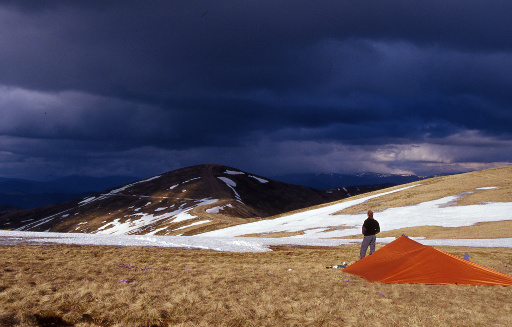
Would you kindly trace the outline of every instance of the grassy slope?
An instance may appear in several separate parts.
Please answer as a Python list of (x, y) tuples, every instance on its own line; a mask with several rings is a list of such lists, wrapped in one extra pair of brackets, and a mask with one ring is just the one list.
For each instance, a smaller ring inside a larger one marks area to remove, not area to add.
[[(339, 213), (351, 213), (365, 211), (371, 209), (376, 211), (394, 207), (409, 206), (453, 195), (459, 195), (459, 199), (453, 205), (460, 206), (493, 202), (512, 202), (512, 167), (502, 167), (463, 174), (440, 177), (414, 183), (420, 185), (404, 191), (373, 199), (361, 205), (349, 208)], [(392, 236), (397, 237), (403, 233), (410, 236), (424, 236), (431, 239), (440, 238), (505, 238), (512, 237), (512, 220), (496, 222), (480, 223), (472, 226), (452, 228), (446, 227), (422, 226), (402, 229), (381, 233), (380, 237)], [(479, 189), (486, 187), (497, 187), (492, 189)]]
[[(416, 205), (420, 203), (434, 200), (449, 196), (459, 195), (459, 199), (451, 205), (462, 205), (481, 204), (489, 202), (512, 202), (512, 166), (507, 166), (462, 174), (439, 177), (393, 187), (352, 197), (331, 203), (294, 211), (269, 218), (282, 217), (293, 213), (305, 211), (338, 203), (366, 197), (376, 194), (382, 193), (412, 185), (419, 185), (409, 189), (371, 199), (361, 204), (350, 207), (336, 214), (363, 214), (370, 209), (375, 212), (378, 220), (378, 211), (392, 208)], [(422, 226), (401, 229), (380, 233), (378, 237), (397, 237), (403, 234), (415, 237), (424, 237), (432, 239), (471, 238), (512, 238), (512, 212), (511, 220), (497, 222), (479, 223), (472, 226), (452, 228), (429, 226)], [(276, 237), (296, 235), (303, 232), (297, 232), (292, 234), (277, 233), (264, 235), (262, 237)], [(497, 187), (492, 189), (479, 189), (486, 187)], [(346, 238), (362, 238), (362, 236), (354, 236)], [(262, 235), (252, 234), (250, 236), (257, 237)]]
[[(358, 256), (358, 246), (345, 246), (337, 248), (295, 248), (281, 247), (270, 253), (231, 253), (160, 248), (63, 246), (0, 246), (0, 326), (42, 326), (51, 322), (56, 326), (188, 326), (423, 326), (512, 326), (512, 287), (409, 285), (390, 285), (368, 282), (338, 270), (325, 269), (326, 265), (338, 264), (342, 261), (353, 262)], [(512, 249), (486, 249), (442, 248), (460, 257), (465, 252), (470, 252), (471, 260), (512, 275)]]
[[(504, 167), (472, 172), (463, 174), (453, 175), (434, 178), (408, 184), (401, 185), (372, 193), (365, 194), (367, 196), (372, 194), (381, 193), (394, 189), (402, 188), (409, 185), (420, 185), (409, 189), (372, 199), (358, 206), (354, 206), (340, 212), (344, 214), (363, 212), (371, 208), (375, 211), (396, 207), (409, 206), (450, 196), (459, 195), (459, 200), (453, 205), (461, 205), (480, 204), (488, 202), (512, 202), (512, 166)], [(493, 189), (477, 190), (484, 187), (498, 187)], [(362, 196), (357, 196), (349, 199), (355, 199)]]

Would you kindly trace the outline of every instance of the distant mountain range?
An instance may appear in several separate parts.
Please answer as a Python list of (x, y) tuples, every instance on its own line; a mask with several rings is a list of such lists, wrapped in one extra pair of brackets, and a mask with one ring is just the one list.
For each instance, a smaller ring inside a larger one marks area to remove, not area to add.
[[(2, 214), (2, 206), (7, 207), (3, 210), (24, 209), (30, 209), (50, 205), (62, 203), (76, 199), (111, 188), (134, 182), (141, 178), (130, 176), (92, 177), (86, 176), (70, 176), (44, 182), (20, 179), (0, 178), (0, 214)], [(290, 184), (304, 186), (319, 190), (332, 190), (338, 188), (369, 186), (392, 186), (416, 181), (426, 178), (413, 175), (397, 175), (372, 173), (350, 174), (289, 174), (270, 177), (274, 180)]]
[(315, 174), (293, 174), (279, 175), (272, 178), (283, 182), (300, 185), (322, 190), (328, 190), (340, 187), (353, 186), (393, 186), (413, 182), (431, 177), (425, 177), (413, 175), (384, 174), (367, 172), (368, 173), (350, 174), (329, 174), (325, 173)]
[(19, 179), (0, 178), (0, 206), (4, 206), (27, 209), (66, 202), (75, 199), (110, 188), (132, 182), (140, 179), (135, 177), (121, 176), (103, 177), (70, 176), (45, 182)]
[(0, 216), (0, 228), (33, 231), (73, 232), (92, 233), (121, 234), (192, 235), (234, 225), (253, 220), (263, 219), (291, 211), (338, 200), (355, 195), (378, 189), (383, 187), (347, 187), (324, 191), (302, 186), (280, 182), (233, 168), (219, 165), (199, 165), (173, 171), (146, 179), (137, 181), (60, 204), (8, 213)]

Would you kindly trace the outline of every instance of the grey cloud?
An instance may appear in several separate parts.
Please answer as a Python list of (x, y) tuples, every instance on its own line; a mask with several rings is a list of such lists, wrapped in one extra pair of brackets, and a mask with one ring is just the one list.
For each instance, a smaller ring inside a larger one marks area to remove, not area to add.
[[(317, 154), (317, 144), (341, 144), (356, 152), (356, 147), (364, 147), (365, 155), (382, 147), (441, 142), (474, 130), (483, 138), (502, 141), (501, 150), (507, 148), (511, 133), (512, 22), (508, 17), (512, 7), (510, 1), (332, 1), (187, 1), (0, 1), (0, 105), (3, 116), (0, 122), (0, 136), (34, 141), (33, 155), (44, 160), (41, 140), (51, 143), (57, 140), (67, 144), (59, 154), (50, 151), (46, 159), (54, 165), (68, 154), (74, 158), (105, 155), (103, 164), (121, 167), (123, 154), (139, 151), (151, 153), (167, 163), (176, 154), (185, 158), (167, 165), (173, 166), (212, 157), (213, 148), (219, 160), (251, 166), (251, 161), (233, 158), (243, 152), (247, 156), (260, 153), (277, 156), (269, 165), (291, 164), (328, 169), (326, 161), (337, 160), (338, 156)], [(273, 152), (271, 143), (279, 144), (295, 141), (306, 154), (308, 146), (315, 155), (299, 160), (289, 152)], [(407, 171), (406, 164), (415, 160), (405, 159), (400, 163), (367, 164), (368, 168)], [(503, 162), (512, 161), (507, 155), (492, 156)], [(471, 138), (458, 146), (463, 149), (477, 139)], [(30, 153), (14, 150), (21, 160)], [(0, 149), (6, 153), (13, 150), (4, 143)], [(259, 148), (257, 153), (244, 149)]]
[(485, 1), (459, 2), (380, 1), (376, 3), (328, 1), (313, 3), (305, 1), (276, 2), (272, 1), (244, 2), (196, 2), (180, 3), (161, 1), (147, 3), (133, 2), (108, 2), (104, 5), (58, 1), (44, 10), (35, 12), (13, 11), (11, 7), (3, 7), (4, 28), (12, 38), (3, 61), (7, 69), (10, 63), (24, 61), (27, 67), (20, 69), (24, 80), (12, 71), (3, 77), (26, 86), (28, 76), (39, 70), (39, 74), (32, 77), (47, 87), (64, 88), (69, 85), (99, 92), (136, 92), (164, 91), (171, 87), (182, 91), (188, 85), (207, 89), (251, 87), (283, 87), (287, 84), (308, 86), (317, 68), (308, 64), (310, 59), (304, 51), (328, 38), (337, 40), (366, 39), (384, 41), (403, 41), (424, 46), (438, 45), (467, 51), (480, 50), (484, 51), (509, 50), (512, 42), (499, 36), (512, 34), (512, 25), (506, 14), (510, 3), (503, 1), (490, 3)]

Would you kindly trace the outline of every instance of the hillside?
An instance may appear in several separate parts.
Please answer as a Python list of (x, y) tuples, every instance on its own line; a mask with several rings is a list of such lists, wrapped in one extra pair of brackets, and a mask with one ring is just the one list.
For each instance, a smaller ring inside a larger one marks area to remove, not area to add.
[(360, 237), (360, 230), (368, 209), (374, 210), (375, 218), (381, 223), (381, 232), (378, 237), (397, 237), (404, 233), (410, 236), (438, 239), (491, 239), (512, 237), (512, 166), (454, 175), (433, 178), (367, 193), (331, 203), (287, 213), (275, 217), (269, 222), (255, 222), (202, 234), (206, 236), (226, 237), (237, 236), (268, 237), (284, 237), (289, 236), (313, 238), (347, 238)]
[(0, 216), (6, 214), (18, 211), (23, 210), (22, 208), (11, 206), (4, 205), (0, 205)]
[(320, 191), (306, 187), (278, 182), (228, 167), (219, 165), (200, 165), (181, 169), (105, 191), (97, 194), (62, 204), (11, 213), (0, 217), (0, 228), (15, 230), (115, 234), (191, 235), (256, 220), (294, 210), (337, 200), (370, 190), (367, 188), (346, 188), (329, 191)]

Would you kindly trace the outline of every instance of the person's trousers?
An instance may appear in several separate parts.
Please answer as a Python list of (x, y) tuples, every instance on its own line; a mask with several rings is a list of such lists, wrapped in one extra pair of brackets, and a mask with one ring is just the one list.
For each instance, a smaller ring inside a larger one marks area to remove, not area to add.
[(360, 257), (361, 259), (365, 257), (366, 255), (367, 249), (369, 245), (370, 247), (370, 254), (372, 254), (375, 250), (376, 239), (376, 235), (371, 235), (367, 236), (364, 236), (361, 246), (360, 253)]

